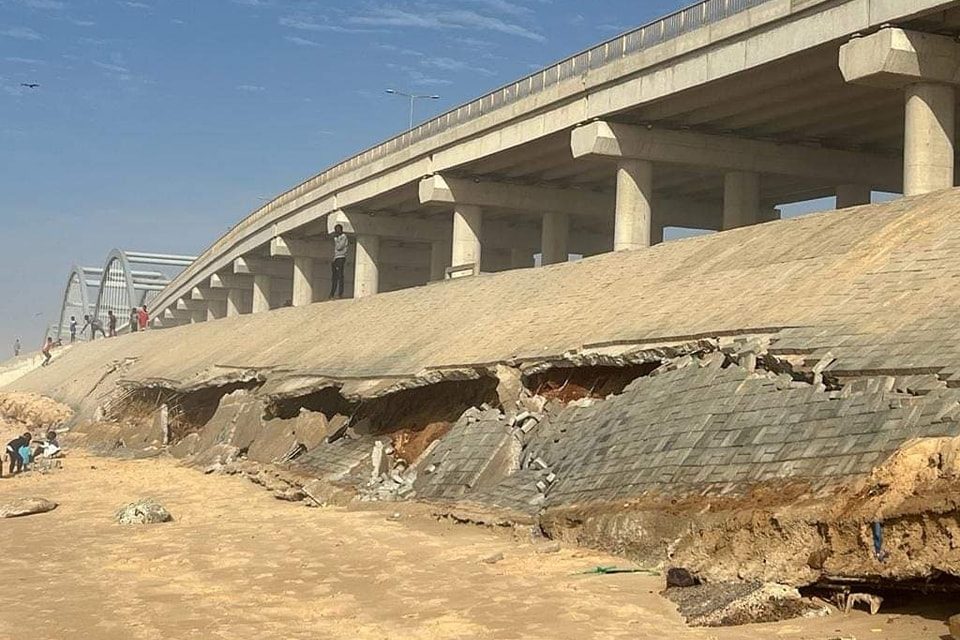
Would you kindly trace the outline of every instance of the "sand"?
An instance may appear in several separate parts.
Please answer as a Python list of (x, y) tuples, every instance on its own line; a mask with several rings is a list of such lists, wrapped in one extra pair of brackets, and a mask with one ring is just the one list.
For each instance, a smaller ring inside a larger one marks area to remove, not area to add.
[[(440, 521), (413, 507), (381, 507), (373, 509), (312, 508), (276, 500), (269, 493), (239, 477), (207, 476), (166, 459), (121, 462), (70, 451), (63, 469), (46, 474), (32, 473), (0, 481), (0, 501), (23, 496), (42, 497), (61, 503), (54, 512), (1, 521), (4, 587), (0, 592), (0, 639), (243, 639), (570, 638), (690, 638), (730, 640), (753, 638), (823, 639), (841, 637), (900, 639), (941, 638), (947, 627), (934, 617), (855, 614), (729, 629), (686, 629), (672, 605), (658, 595), (661, 578), (634, 574), (603, 576), (574, 574), (599, 565), (624, 565), (626, 561), (567, 547), (557, 553), (540, 555), (529, 541), (501, 531)], [(111, 520), (118, 507), (146, 495), (160, 500), (176, 518), (174, 523), (146, 526), (121, 526)], [(480, 560), (501, 552), (505, 559), (488, 565)]]

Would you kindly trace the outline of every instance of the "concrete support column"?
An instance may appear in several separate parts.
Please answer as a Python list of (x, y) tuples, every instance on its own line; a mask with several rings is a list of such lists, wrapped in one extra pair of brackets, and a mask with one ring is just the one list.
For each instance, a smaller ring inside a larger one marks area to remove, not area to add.
[(226, 301), (216, 300), (211, 300), (207, 302), (206, 320), (209, 321), (217, 320), (226, 317), (227, 310), (226, 308), (227, 304)]
[(314, 263), (314, 259), (310, 257), (298, 256), (293, 256), (293, 274), (292, 305), (296, 307), (305, 306), (314, 302), (314, 287), (313, 283)]
[(360, 298), (375, 295), (378, 291), (379, 285), (380, 237), (375, 235), (358, 235), (356, 243), (356, 254), (354, 274), (354, 298)]
[(922, 82), (908, 85), (905, 90), (906, 95), (904, 150), (904, 195), (910, 196), (953, 187), (955, 174), (955, 129), (956, 93), (954, 86), (944, 84)]
[(443, 242), (435, 241), (431, 243), (430, 264), (430, 282), (441, 281), (445, 279), (445, 270), (447, 266), (447, 260), (450, 254), (447, 244)]
[(654, 224), (651, 228), (651, 246), (663, 243), (664, 239), (664, 226), (661, 224)]
[(529, 268), (534, 264), (533, 256), (529, 249), (517, 248), (513, 248), (511, 251), (511, 269)]
[(643, 248), (650, 246), (653, 191), (653, 165), (650, 161), (631, 159), (623, 159), (618, 163), (614, 240), (614, 251)]
[(243, 290), (238, 288), (232, 288), (227, 290), (226, 309), (226, 317), (233, 317), (238, 316), (243, 312), (241, 311), (243, 296)]
[(453, 230), (451, 264), (454, 267), (470, 264), (474, 264), (479, 272), (482, 250), (481, 243), (482, 221), (482, 208), (475, 206), (458, 204), (455, 208), (453, 218)]
[(839, 185), (836, 189), (836, 209), (843, 209), (856, 206), (866, 205), (871, 203), (872, 190), (869, 186), (854, 184)]
[(761, 208), (760, 199), (760, 177), (758, 173), (737, 171), (726, 173), (724, 181), (724, 204), (722, 229), (727, 230), (755, 224), (760, 221)]
[(253, 295), (252, 312), (257, 313), (271, 310), (271, 278), (269, 275), (255, 274), (253, 282)]
[(541, 240), (542, 264), (546, 265), (567, 262), (569, 255), (568, 245), (569, 233), (569, 216), (565, 213), (550, 212), (545, 214), (542, 219)]

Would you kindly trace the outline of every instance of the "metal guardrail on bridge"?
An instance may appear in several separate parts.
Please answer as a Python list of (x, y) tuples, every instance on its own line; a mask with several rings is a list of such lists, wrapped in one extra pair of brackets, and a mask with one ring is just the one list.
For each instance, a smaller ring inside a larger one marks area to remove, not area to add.
[[(537, 94), (579, 73), (600, 68), (625, 57), (666, 42), (692, 31), (772, 1), (768, 0), (704, 0), (655, 21), (651, 22), (563, 60), (431, 119), (407, 131), (336, 164), (287, 191), (255, 210), (232, 227), (229, 233), (200, 255), (200, 260), (218, 251), (223, 240), (240, 230), (254, 225), (279, 208), (315, 189), (330, 180), (380, 159), (390, 154), (492, 112), (528, 96)], [(181, 277), (192, 277), (192, 265), (172, 281), (175, 286)]]
[(560, 82), (585, 71), (602, 67), (624, 57), (663, 43), (695, 30), (771, 1), (767, 0), (705, 0), (637, 28), (561, 61), (424, 122), (418, 126), (364, 151), (321, 172), (261, 207), (239, 224), (250, 223), (329, 180), (468, 121), (481, 117), (525, 97), (539, 93)]

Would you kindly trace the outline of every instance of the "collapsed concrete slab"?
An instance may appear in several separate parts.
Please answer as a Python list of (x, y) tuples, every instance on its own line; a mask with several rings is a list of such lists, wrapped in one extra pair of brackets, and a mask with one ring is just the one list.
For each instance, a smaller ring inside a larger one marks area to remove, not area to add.
[[(106, 340), (72, 349), (53, 365), (17, 380), (13, 388), (44, 393), (76, 407), (78, 429), (94, 434), (137, 427), (124, 410), (153, 396), (186, 416), (170, 450), (206, 468), (233, 463), (278, 465), (304, 480), (351, 491), (358, 499), (418, 499), (464, 519), (523, 524), (552, 537), (623, 554), (649, 566), (681, 565), (709, 582), (747, 580), (796, 586), (882, 580), (960, 587), (960, 540), (955, 443), (960, 434), (960, 350), (954, 319), (960, 316), (960, 191), (953, 190), (886, 204), (767, 224), (549, 268), (474, 278), (351, 302), (329, 303), (149, 333), (136, 341)], [(313, 483), (305, 495), (326, 494)]]

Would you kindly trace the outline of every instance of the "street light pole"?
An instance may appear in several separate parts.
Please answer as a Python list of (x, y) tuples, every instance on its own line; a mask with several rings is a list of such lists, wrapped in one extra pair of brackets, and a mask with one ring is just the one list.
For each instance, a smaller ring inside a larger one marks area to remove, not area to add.
[(386, 89), (387, 94), (395, 95), (408, 98), (409, 100), (409, 129), (413, 128), (415, 113), (415, 101), (419, 99), (425, 99), (436, 100), (440, 99), (440, 95), (422, 94), (415, 94), (394, 89)]

